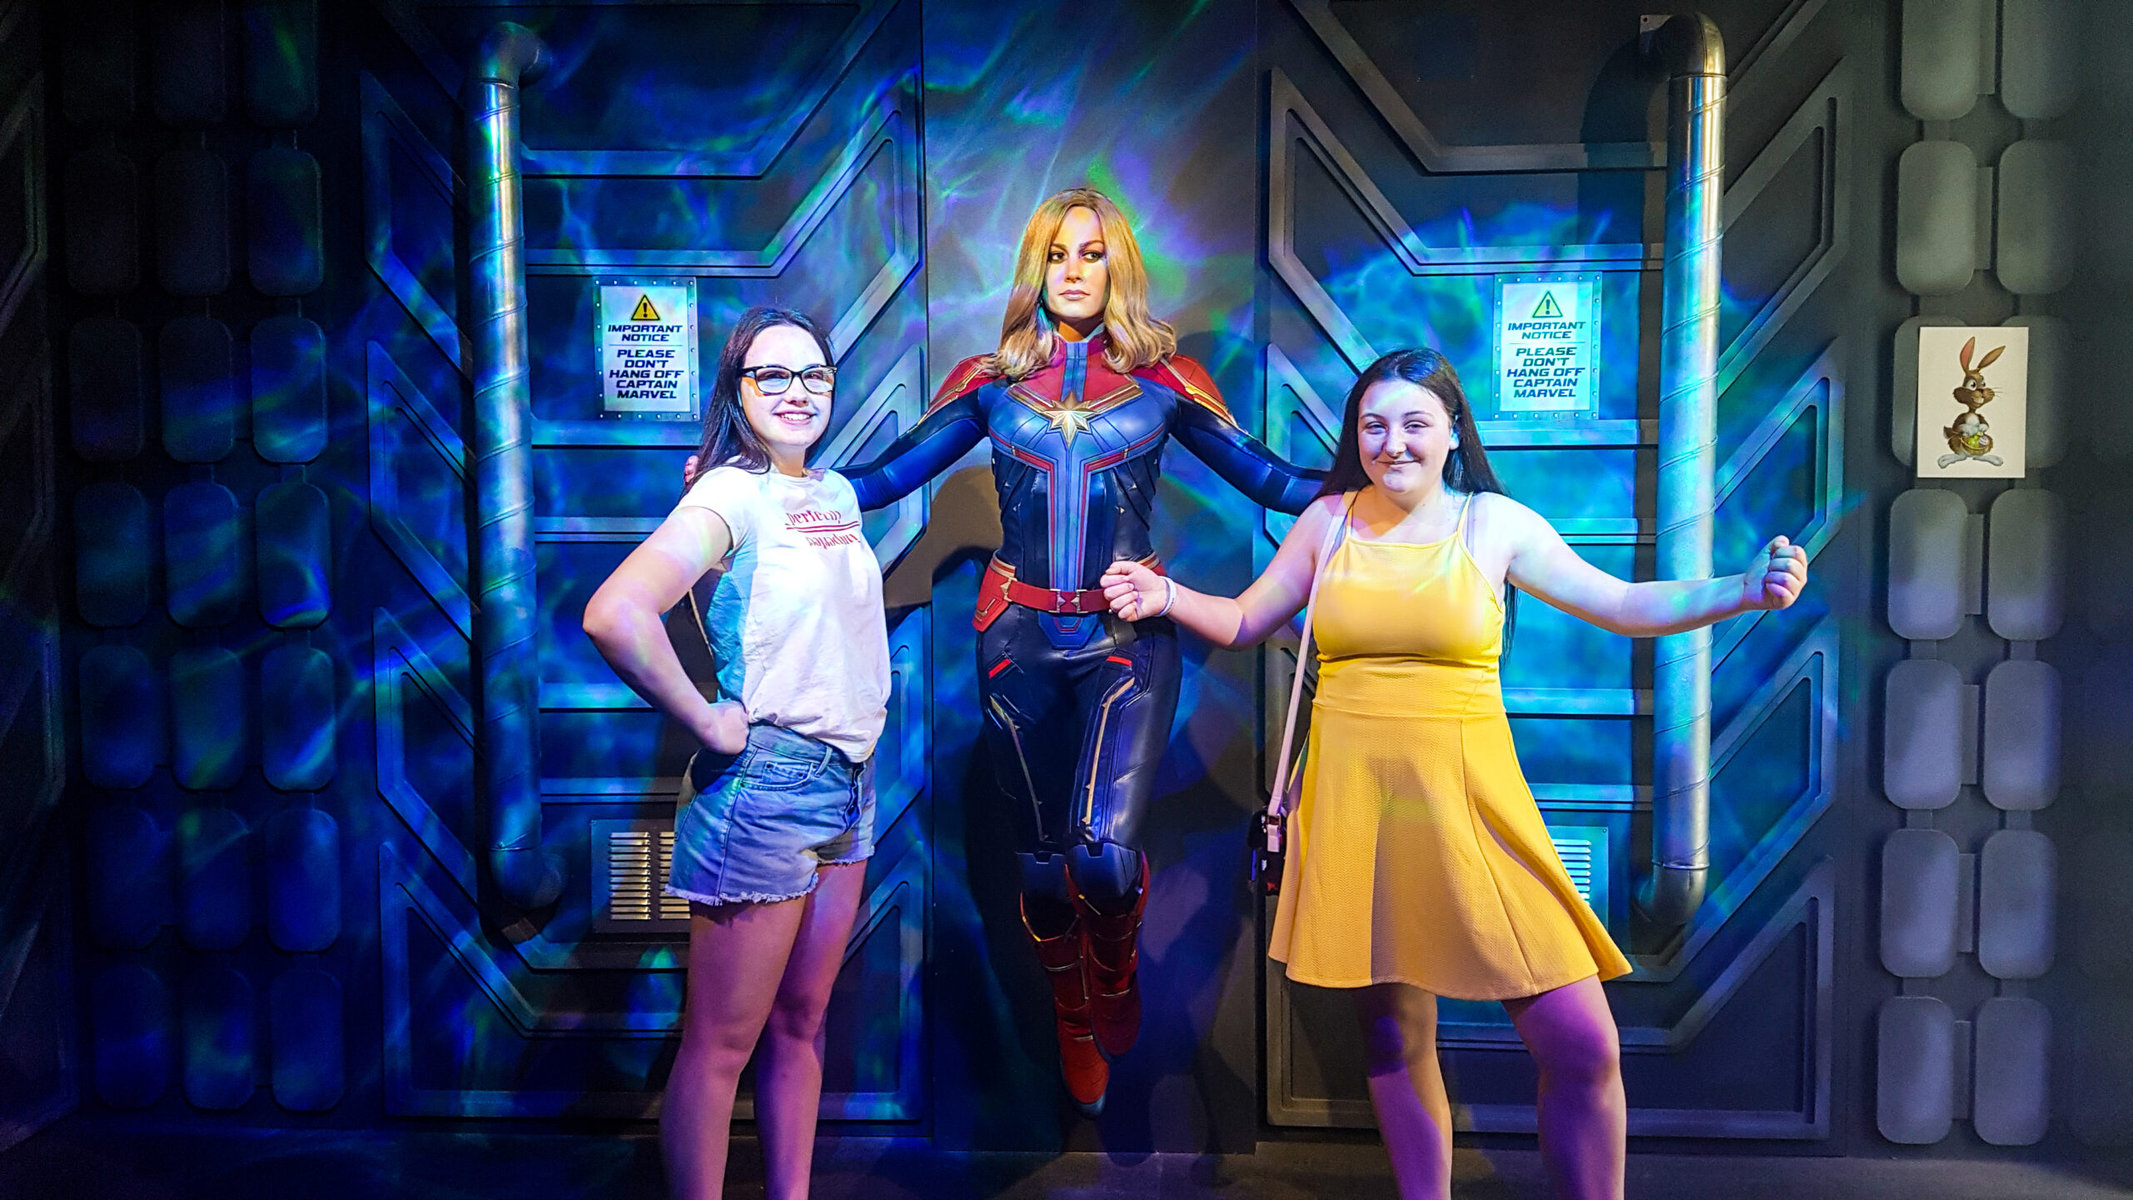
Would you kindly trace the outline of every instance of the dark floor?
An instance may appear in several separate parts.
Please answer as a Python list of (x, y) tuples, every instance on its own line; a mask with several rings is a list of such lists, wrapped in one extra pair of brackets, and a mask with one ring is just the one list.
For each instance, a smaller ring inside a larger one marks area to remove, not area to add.
[[(647, 1136), (347, 1132), (126, 1133), (62, 1122), (0, 1155), (0, 1196), (10, 1200), (384, 1200), (540, 1200), (581, 1197), (658, 1197), (662, 1194), (656, 1142)], [(1232, 1200), (1396, 1200), (1381, 1149), (1372, 1143), (1267, 1143), (1251, 1156), (937, 1153), (922, 1139), (825, 1139), (817, 1159), (816, 1200), (1094, 1200), (1223, 1197)], [(2133, 1164), (2074, 1169), (2015, 1162), (1632, 1155), (1627, 1188), (1631, 1200), (1918, 1200), (2090, 1200), (2133, 1196)], [(1541, 1163), (1531, 1150), (1460, 1150), (1454, 1191), (1459, 1200), (1520, 1200), (1547, 1196)], [(751, 1140), (735, 1146), (733, 1200), (762, 1197), (760, 1163)]]

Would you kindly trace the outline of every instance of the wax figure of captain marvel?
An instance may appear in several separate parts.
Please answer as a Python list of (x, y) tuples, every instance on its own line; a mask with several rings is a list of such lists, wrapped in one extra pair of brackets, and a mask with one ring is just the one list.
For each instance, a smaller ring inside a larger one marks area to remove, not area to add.
[(1202, 366), (1177, 352), (1175, 331), (1147, 313), (1145, 268), (1130, 226), (1102, 193), (1076, 187), (1042, 201), (1024, 228), (998, 350), (957, 364), (920, 421), (871, 462), (843, 470), (868, 510), (893, 503), (990, 438), (1004, 541), (980, 584), (977, 612), (980, 698), (999, 786), (1020, 814), (1021, 916), (1052, 983), (1065, 1084), (1084, 1112), (1100, 1111), (1108, 1081), (1108, 1060), (1133, 1046), (1140, 1026), (1136, 944), (1149, 881), (1139, 830), (1176, 707), (1181, 666), (1173, 626), (1160, 616), (1131, 622), (1109, 615), (1099, 579), (1114, 559), (1154, 562), (1149, 532), (1164, 446), (1172, 436), (1258, 505), (1300, 513), (1319, 489), (1322, 473), (1291, 468), (1239, 427)]

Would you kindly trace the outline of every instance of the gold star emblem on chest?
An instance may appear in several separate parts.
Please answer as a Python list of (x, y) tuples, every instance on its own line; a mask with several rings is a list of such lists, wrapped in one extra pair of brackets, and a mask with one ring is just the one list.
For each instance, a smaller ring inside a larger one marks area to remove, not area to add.
[(1070, 442), (1080, 433), (1088, 432), (1094, 410), (1084, 405), (1078, 395), (1070, 392), (1062, 399), (1039, 410), (1048, 420), (1052, 429), (1062, 432), (1064, 439)]

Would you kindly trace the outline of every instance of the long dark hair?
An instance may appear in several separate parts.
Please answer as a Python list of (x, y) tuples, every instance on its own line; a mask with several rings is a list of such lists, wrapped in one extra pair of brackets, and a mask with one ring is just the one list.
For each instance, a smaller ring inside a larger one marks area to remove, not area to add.
[[(748, 420), (739, 400), (739, 387), (747, 353), (758, 334), (777, 326), (794, 326), (811, 335), (821, 349), (824, 364), (832, 363), (834, 357), (826, 335), (815, 321), (800, 311), (768, 306), (754, 306), (745, 311), (733, 329), (721, 353), (711, 397), (705, 411), (702, 436), (697, 454), (699, 475), (719, 466), (736, 466), (760, 474), (770, 469), (770, 455)], [(802, 386), (796, 379), (791, 386)]]
[[(1364, 395), (1377, 383), (1398, 379), (1420, 386), (1439, 398), (1453, 424), (1458, 444), (1447, 454), (1441, 477), (1448, 488), (1467, 495), (1484, 492), (1507, 494), (1489, 462), (1468, 401), (1453, 365), (1442, 355), (1429, 347), (1397, 350), (1380, 357), (1360, 374), (1346, 398), (1342, 425), (1332, 463), (1318, 496), (1337, 496), (1361, 490), (1371, 482), (1362, 464), (1359, 441), (1360, 407)], [(1515, 599), (1518, 591), (1506, 583), (1503, 653), (1508, 655), (1515, 627)]]
[(1342, 426), (1331, 466), (1318, 496), (1340, 495), (1361, 490), (1371, 482), (1362, 464), (1359, 443), (1360, 405), (1365, 393), (1376, 384), (1396, 379), (1420, 386), (1438, 397), (1452, 421), (1458, 444), (1447, 456), (1442, 475), (1445, 485), (1460, 493), (1493, 492), (1503, 495), (1505, 491), (1489, 463), (1465, 393), (1452, 364), (1434, 349), (1412, 348), (1390, 352), (1372, 363), (1358, 378), (1346, 397)]

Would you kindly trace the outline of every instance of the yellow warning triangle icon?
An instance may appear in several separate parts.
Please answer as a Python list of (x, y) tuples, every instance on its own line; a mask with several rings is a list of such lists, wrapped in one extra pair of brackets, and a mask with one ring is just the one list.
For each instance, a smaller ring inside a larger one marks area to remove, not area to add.
[[(1545, 292), (1530, 319), (1562, 319), (1563, 315), (1551, 291)], [(640, 303), (640, 311), (644, 307)]]
[(634, 322), (641, 322), (645, 321), (656, 322), (660, 321), (661, 317), (650, 300), (648, 294), (641, 293), (630, 320)]

